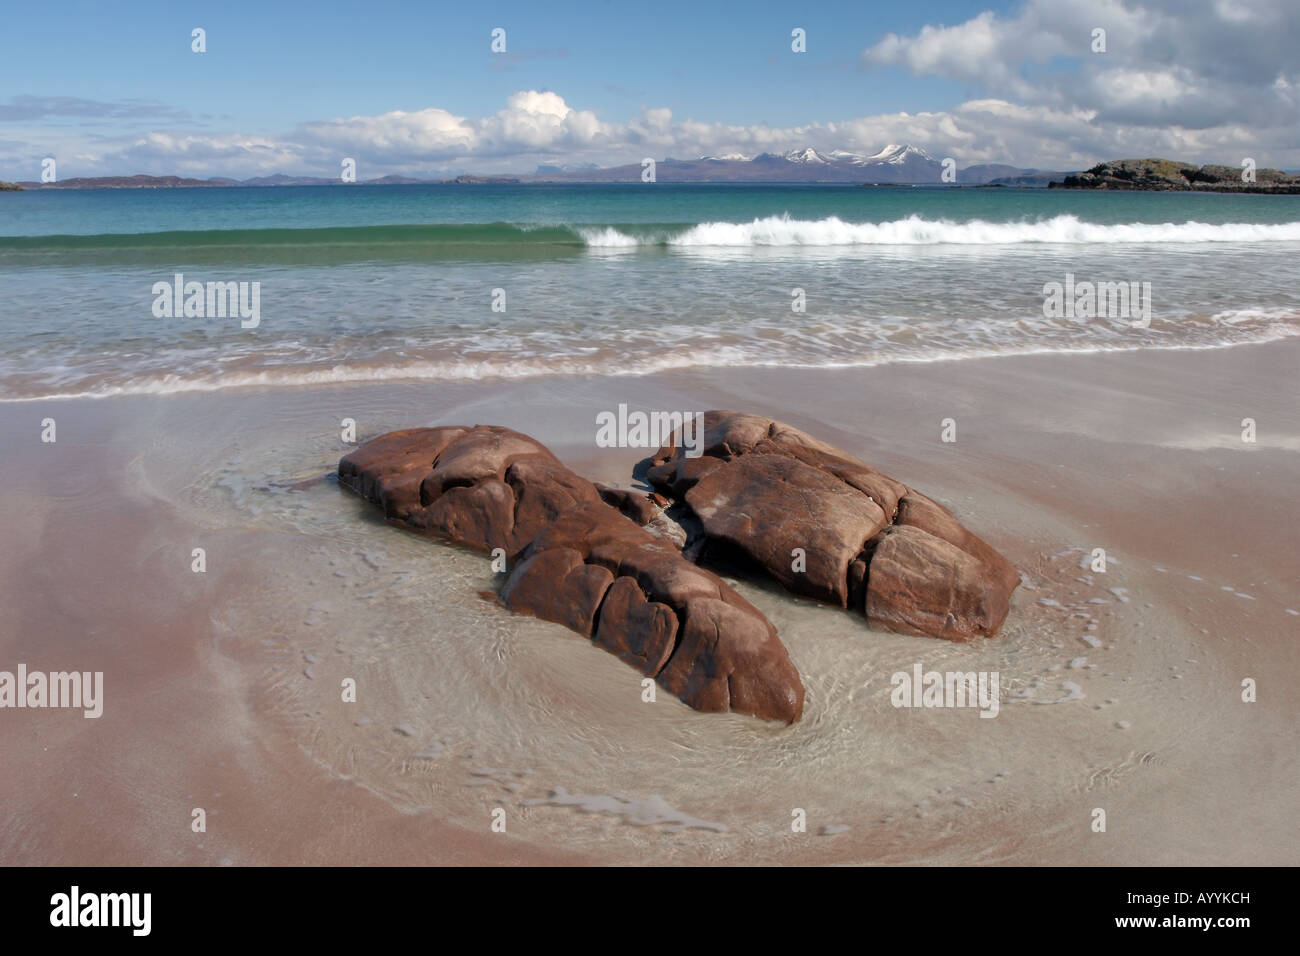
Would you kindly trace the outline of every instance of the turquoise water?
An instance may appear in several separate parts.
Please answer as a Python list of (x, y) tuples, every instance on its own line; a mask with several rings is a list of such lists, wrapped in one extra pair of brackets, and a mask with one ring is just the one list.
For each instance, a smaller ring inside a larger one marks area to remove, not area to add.
[(929, 219), (1008, 221), (1072, 214), (1093, 223), (1230, 222), (1282, 223), (1300, 221), (1300, 199), (1290, 197), (914, 187), (867, 188), (833, 185), (705, 185), (656, 183), (632, 184), (443, 185), (27, 191), (6, 195), (0, 209), (0, 237), (152, 233), (283, 228), (306, 229), (392, 225), (515, 223), (532, 225), (691, 224), (713, 221), (739, 222), (786, 213), (795, 219), (817, 220), (835, 216), (853, 222), (884, 222), (916, 215)]
[[(947, 360), (983, 355), (1141, 348), (1211, 348), (1300, 334), (1295, 262), (1300, 249), (1300, 197), (823, 186), (657, 184), (316, 187), (45, 191), (0, 194), (0, 399), (305, 385), (320, 382), (578, 374), (641, 374), (671, 367), (785, 365), (816, 367)], [(1076, 281), (1150, 284), (1148, 321), (1126, 314), (1046, 316), (1044, 286)], [(160, 313), (157, 289), (175, 285), (190, 282), (256, 285), (256, 315)]]

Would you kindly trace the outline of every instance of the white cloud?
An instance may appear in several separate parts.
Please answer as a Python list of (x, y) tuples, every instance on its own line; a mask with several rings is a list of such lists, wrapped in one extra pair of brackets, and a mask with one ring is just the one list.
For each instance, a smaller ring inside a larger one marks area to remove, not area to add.
[[(591, 162), (602, 166), (638, 164), (644, 156), (678, 158), (785, 151), (809, 145), (819, 149), (874, 153), (885, 143), (907, 143), (924, 147), (937, 157), (953, 156), (961, 167), (989, 162), (1059, 170), (1084, 168), (1105, 158), (1156, 155), (1202, 162), (1236, 162), (1245, 154), (1286, 169), (1300, 166), (1300, 148), (1294, 128), (1260, 130), (1236, 118), (1201, 128), (1165, 124), (1159, 115), (1166, 105), (1202, 95), (1193, 78), (1177, 70), (1118, 70), (1097, 82), (1111, 88), (1106, 108), (1048, 102), (1019, 102), (999, 96), (976, 97), (943, 111), (890, 113), (786, 127), (725, 124), (678, 118), (666, 107), (645, 108), (623, 124), (603, 121), (592, 111), (572, 108), (559, 93), (524, 90), (511, 95), (503, 109), (482, 118), (463, 117), (435, 107), (310, 123), (283, 138), (235, 133), (199, 134), (159, 131), (81, 149), (76, 172), (61, 169), (65, 176), (136, 172), (243, 177), (278, 173), (336, 176), (342, 156), (356, 158), (362, 178), (394, 174), (434, 176), (470, 171), (488, 173), (530, 172), (538, 163)], [(1289, 84), (1278, 93), (1295, 100), (1297, 87)]]
[(1041, 29), (1032, 16), (1025, 16), (1010, 24), (998, 20), (991, 11), (986, 11), (956, 27), (926, 25), (916, 37), (906, 38), (890, 33), (863, 54), (868, 64), (904, 66), (916, 74), (939, 74), (967, 83), (978, 83), (1010, 93), (1024, 94), (1033, 89), (1016, 71), (1017, 64), (1026, 59), (1038, 63), (1069, 52), (1070, 47), (1059, 34)]
[[(1140, 0), (1102, 0), (1082, 6), (1074, 0), (1028, 0), (1007, 15), (984, 12), (954, 26), (927, 25), (911, 36), (887, 35), (862, 52), (865, 65), (947, 77), (966, 86), (967, 99), (941, 111), (885, 113), (783, 127), (698, 120), (657, 103), (615, 121), (571, 103), (555, 91), (527, 89), (512, 93), (498, 111), (475, 118), (434, 106), (304, 123), (284, 136), (163, 130), (109, 139), (69, 137), (69, 130), (24, 129), (0, 145), (0, 167), (29, 171), (34, 157), (59, 149), (87, 157), (77, 175), (138, 172), (244, 176), (278, 172), (336, 176), (342, 156), (356, 158), (361, 176), (529, 172), (540, 163), (638, 164), (645, 158), (784, 152), (801, 147), (873, 153), (886, 143), (911, 143), (964, 166), (994, 162), (1047, 169), (1079, 169), (1108, 158), (1161, 155), (1186, 161), (1236, 163), (1244, 155), (1281, 168), (1300, 168), (1300, 4), (1293, 0)], [(1107, 53), (1092, 53), (1092, 30), (1107, 30)]]
[(416, 111), (395, 110), (375, 116), (359, 116), (303, 125), (300, 130), (300, 137), (308, 143), (325, 147), (333, 147), (349, 155), (362, 150), (397, 156), (451, 155), (476, 151), (479, 144), (479, 133), (473, 124), (442, 109), (431, 107)]
[[(245, 176), (280, 171), (301, 163), (301, 152), (296, 145), (269, 138), (236, 133), (214, 134), (176, 134), (164, 132), (152, 132), (126, 140), (112, 155), (112, 172), (143, 172), (157, 175), (172, 174), (202, 178), (213, 175), (222, 175), (228, 167), (241, 170)], [(102, 159), (97, 164), (94, 153), (81, 153), (76, 164), (86, 168), (76, 171), (67, 164), (61, 164), (60, 175), (64, 177), (102, 174), (104, 163)]]
[(412, 112), (392, 111), (376, 116), (360, 116), (302, 125), (297, 136), (317, 149), (352, 156), (365, 156), (371, 162), (389, 165), (414, 164), (435, 165), (474, 158), (488, 160), (523, 154), (560, 154), (580, 150), (598, 142), (607, 130), (592, 111), (572, 109), (559, 94), (547, 91), (525, 90), (511, 94), (504, 109), (484, 118), (466, 118), (435, 107)]
[[(910, 38), (891, 34), (864, 50), (861, 58), (866, 66), (904, 68), (915, 74), (940, 76), (977, 87), (985, 94), (1031, 103), (1096, 110), (1099, 123), (1203, 130), (1242, 121), (1263, 128), (1300, 125), (1296, 99), (1278, 84), (1291, 84), (1300, 73), (1300, 5), (1293, 0), (1099, 0), (1082, 5), (1075, 0), (1028, 0), (1007, 17), (986, 11), (957, 26), (926, 26)], [(1106, 52), (1093, 52), (1092, 37), (1097, 27), (1106, 31)], [(1289, 136), (1285, 148), (1295, 148), (1295, 138)]]

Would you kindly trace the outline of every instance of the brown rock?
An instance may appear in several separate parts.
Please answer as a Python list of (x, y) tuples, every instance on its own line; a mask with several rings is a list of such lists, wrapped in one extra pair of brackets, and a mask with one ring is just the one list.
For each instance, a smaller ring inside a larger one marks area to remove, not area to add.
[[(582, 555), (588, 563), (609, 570), (615, 577), (596, 618), (596, 640), (647, 675), (656, 675), (659, 683), (698, 710), (728, 710), (791, 722), (800, 718), (805, 690), (785, 648), (767, 618), (717, 576), (688, 562), (679, 552), (603, 503), (579, 505), (562, 515), (529, 545), (524, 558), (557, 549)], [(673, 636), (677, 641), (664, 657), (661, 652)], [(675, 625), (670, 632), (665, 614), (671, 615)]]
[(875, 549), (868, 572), (865, 609), (868, 620), (894, 630), (917, 633), (965, 642), (979, 636), (992, 636), (1007, 614), (1011, 590), (988, 565), (949, 542), (910, 525), (894, 525), (883, 533)]
[[(899, 500), (908, 490), (905, 486), (845, 452), (786, 424), (759, 416), (731, 411), (710, 411), (704, 413), (703, 455), (697, 458), (689, 458), (673, 443), (664, 446), (651, 458), (647, 478), (658, 487), (668, 489), (679, 497), (717, 464), (749, 454), (776, 454), (796, 459), (828, 473), (872, 498), (891, 521)], [(674, 434), (673, 442), (680, 441), (680, 435)]]
[[(658, 503), (631, 492), (615, 492), (607, 505), (596, 486), (566, 469), (544, 446), (519, 433), (493, 426), (455, 427), (398, 431), (366, 443), (339, 463), (339, 483), (382, 506), (390, 520), (485, 551), (505, 548), (513, 569), (501, 593), (507, 606), (577, 630), (647, 675), (655, 676), (693, 707), (729, 710), (792, 722), (801, 716), (804, 689), (785, 649), (763, 615), (712, 573), (691, 564), (664, 534), (682, 529), (666, 519)], [(682, 620), (689, 622), (691, 642), (678, 641)], [(617, 508), (649, 519), (642, 528)], [(661, 675), (674, 663), (671, 686)]]
[[(691, 507), (716, 555), (739, 551), (790, 590), (865, 612), (870, 621), (958, 640), (997, 632), (1020, 576), (1000, 554), (966, 528), (947, 509), (844, 451), (783, 423), (734, 411), (704, 412), (703, 457), (687, 458), (677, 434), (649, 460), (645, 473), (652, 484)], [(792, 567), (792, 549), (805, 548), (808, 569), (801, 573)], [(905, 528), (925, 533), (925, 539), (908, 534), (895, 541), (891, 532)], [(888, 541), (883, 560), (872, 553)], [(877, 560), (884, 577), (876, 582)]]
[(514, 554), (521, 550), (564, 512), (579, 504), (596, 502), (601, 499), (594, 485), (574, 473), (552, 458), (528, 457), (513, 461), (505, 473), (505, 480), (514, 493), (515, 503), (509, 553)]
[(688, 605), (678, 649), (660, 674), (659, 683), (698, 710), (769, 714), (792, 723), (802, 713), (804, 691), (771, 624), (746, 602), (741, 606), (721, 600), (697, 597)]
[(497, 479), (489, 479), (472, 486), (452, 487), (422, 510), (413, 512), (409, 521), (413, 526), (430, 533), (435, 533), (479, 550), (488, 551), (504, 546), (509, 554), (513, 554), (512, 539), (514, 497), (509, 486)]
[(772, 453), (761, 453), (742, 456), (717, 467), (686, 492), (685, 499), (702, 523), (709, 539), (737, 549), (764, 568), (789, 590), (847, 607), (848, 600), (847, 566), (886, 524), (884, 512), (870, 497), (831, 475), (794, 458)]
[(391, 432), (369, 441), (341, 460), (338, 471), (340, 483), (380, 506), (391, 520), (404, 520), (421, 505), (419, 498), (420, 486), (442, 449), (468, 429), (456, 427), (418, 428)]
[(596, 487), (602, 500), (619, 511), (640, 526), (648, 525), (662, 508), (648, 495), (625, 489), (613, 488), (597, 483)]
[(607, 569), (584, 563), (580, 554), (570, 549), (555, 549), (534, 554), (517, 565), (502, 591), (502, 598), (510, 609), (530, 614), (561, 624), (588, 637), (592, 636), (596, 612), (615, 579)]
[(949, 510), (921, 493), (910, 490), (900, 501), (896, 524), (917, 527), (952, 544), (979, 560), (991, 575), (997, 579), (1009, 594), (1020, 582), (1020, 575), (1011, 564), (990, 546), (963, 526)]
[(424, 503), (436, 499), (447, 488), (472, 484), (487, 478), (503, 479), (507, 468), (521, 457), (539, 458), (559, 464), (547, 448), (532, 439), (509, 429), (492, 426), (476, 426), (447, 445), (439, 454), (431, 471), (422, 485), (421, 496)]
[(384, 508), (386, 516), (423, 532), (436, 534), (484, 551), (502, 547), (512, 559), (548, 524), (576, 503), (600, 501), (594, 485), (564, 467), (543, 445), (522, 434), (496, 426), (451, 426), (391, 432), (370, 441), (339, 461), (339, 482)]
[[(678, 620), (671, 607), (661, 603), (648, 601), (634, 580), (628, 577), (615, 578), (601, 607), (599, 624), (593, 641), (649, 677), (657, 676), (674, 651)], [(609, 574), (604, 568), (598, 568), (602, 573)]]

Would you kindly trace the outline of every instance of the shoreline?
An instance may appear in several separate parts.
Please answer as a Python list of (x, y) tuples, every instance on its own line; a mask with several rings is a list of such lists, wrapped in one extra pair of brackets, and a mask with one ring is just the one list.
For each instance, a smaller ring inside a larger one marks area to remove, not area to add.
[[(788, 369), (808, 375), (866, 372), (894, 367), (949, 366), (958, 363), (1040, 358), (1051, 359), (1172, 352), (1215, 352), (1232, 349), (1265, 347), (1300, 337), (1278, 332), (1273, 337), (1256, 341), (1220, 342), (1208, 345), (1181, 344), (1166, 346), (1145, 345), (1031, 349), (1026, 351), (917, 358), (913, 357), (888, 358), (872, 363), (812, 366), (797, 364), (775, 365), (697, 365), (669, 366), (643, 371), (616, 373), (591, 370), (451, 378), (457, 385), (501, 388), (539, 383), (593, 380), (616, 382), (660, 378), (710, 376), (726, 379), (746, 373), (760, 375)], [(193, 396), (238, 396), (246, 394), (361, 388), (415, 388), (440, 384), (437, 378), (391, 376), (390, 366), (376, 365), (373, 370), (392, 377), (364, 377), (360, 362), (352, 365), (356, 377), (329, 381), (249, 382), (213, 387), (199, 384), (167, 391), (53, 393), (39, 396), (0, 397), (0, 406), (33, 404), (43, 402), (97, 402), (106, 400), (159, 399)], [(319, 375), (320, 369), (300, 369), (299, 375)]]
[[(0, 642), (0, 666), (105, 671), (105, 716), (95, 722), (47, 711), (9, 712), (0, 757), (32, 769), (29, 779), (0, 783), (0, 859), (8, 863), (648, 863), (1296, 863), (1298, 842), (1289, 793), (1298, 763), (1289, 742), (1300, 693), (1268, 679), (1296, 666), (1298, 544), (1284, 508), (1300, 474), (1295, 377), (1300, 341), (1217, 349), (1013, 356), (842, 369), (690, 369), (628, 377), (357, 384), (57, 401), (58, 443), (42, 446), (33, 403), (0, 402), (0, 428), (15, 461), (0, 507), (21, 546), (0, 558), (0, 586), (14, 626)], [(837, 445), (940, 500), (1027, 575), (1001, 636), (971, 648), (877, 632), (756, 582), (741, 589), (775, 623), (810, 691), (804, 722), (784, 732), (744, 719), (697, 714), (663, 696), (650, 714), (626, 693), (636, 674), (554, 625), (512, 616), (473, 594), (492, 579), (477, 557), (364, 519), (362, 505), (321, 479), (345, 452), (337, 423), (354, 417), (361, 440), (395, 428), (448, 422), (503, 424), (530, 433), (586, 478), (627, 486), (643, 450), (594, 448), (594, 413), (620, 405), (670, 409), (730, 408), (769, 414)], [(916, 663), (1001, 669), (1004, 699), (998, 719), (892, 709), (888, 674)], [(340, 674), (361, 674), (367, 722), (334, 701)], [(1101, 545), (1114, 560), (1108, 579), (1081, 573), (1080, 556)], [(470, 684), (483, 702), (453, 698), (442, 671)], [(808, 805), (809, 834), (790, 834), (788, 807)], [(507, 834), (490, 833), (488, 811), (501, 804), (511, 818)], [(206, 547), (208, 569), (201, 578), (188, 568), (194, 541)], [(1088, 813), (1107, 806), (1112, 832), (1091, 834)], [(465, 626), (457, 641), (431, 645), (442, 621)], [(1065, 613), (1095, 600), (1094, 632)], [(1237, 700), (1242, 676), (1259, 680), (1258, 703)], [(1048, 707), (1065, 679), (1086, 696)], [(753, 795), (726, 784), (726, 773), (764, 783)], [(208, 810), (208, 834), (189, 830), (194, 806)], [(1258, 422), (1257, 442), (1240, 441), (1243, 417)], [(956, 420), (957, 442), (940, 442), (942, 419)]]

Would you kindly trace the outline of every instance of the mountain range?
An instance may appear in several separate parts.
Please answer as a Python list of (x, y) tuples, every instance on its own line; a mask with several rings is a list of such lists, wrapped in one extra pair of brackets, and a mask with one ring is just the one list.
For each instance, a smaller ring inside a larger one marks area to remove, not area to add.
[[(783, 153), (762, 153), (751, 156), (735, 153), (689, 159), (669, 158), (655, 161), (656, 182), (728, 183), (842, 183), (874, 185), (943, 184), (946, 163), (920, 147), (892, 143), (874, 154), (859, 154), (841, 150), (823, 152), (810, 146)], [(450, 178), (390, 176), (358, 181), (361, 185), (440, 183), (528, 183), (551, 182), (591, 183), (640, 182), (644, 166), (638, 162), (603, 168), (588, 164), (546, 164), (529, 174), (505, 175), (466, 174)], [(58, 188), (138, 188), (319, 185), (343, 185), (338, 178), (278, 174), (242, 180), (218, 177), (202, 179), (147, 175), (73, 178), (55, 183), (19, 182), (23, 189)], [(978, 164), (959, 169), (951, 162), (955, 184), (982, 185), (1046, 186), (1050, 181), (1062, 181), (1071, 171), (1059, 172), (1020, 168), (1004, 164)]]
[[(689, 159), (665, 159), (656, 162), (656, 181), (667, 182), (803, 182), (878, 184), (935, 184), (944, 182), (944, 162), (921, 148), (903, 144), (890, 144), (874, 154), (859, 154), (841, 150), (823, 152), (810, 146), (783, 153), (762, 153), (752, 156), (732, 153)], [(640, 181), (643, 166), (637, 163), (612, 167), (569, 169), (545, 166), (532, 175), (518, 177), (520, 181), (597, 182)], [(957, 184), (982, 185), (1014, 177), (1065, 177), (1069, 172), (1047, 172), (1036, 169), (1024, 169), (1004, 164), (979, 164), (960, 169), (952, 166)], [(1025, 183), (1025, 185), (1046, 185), (1046, 180)]]

